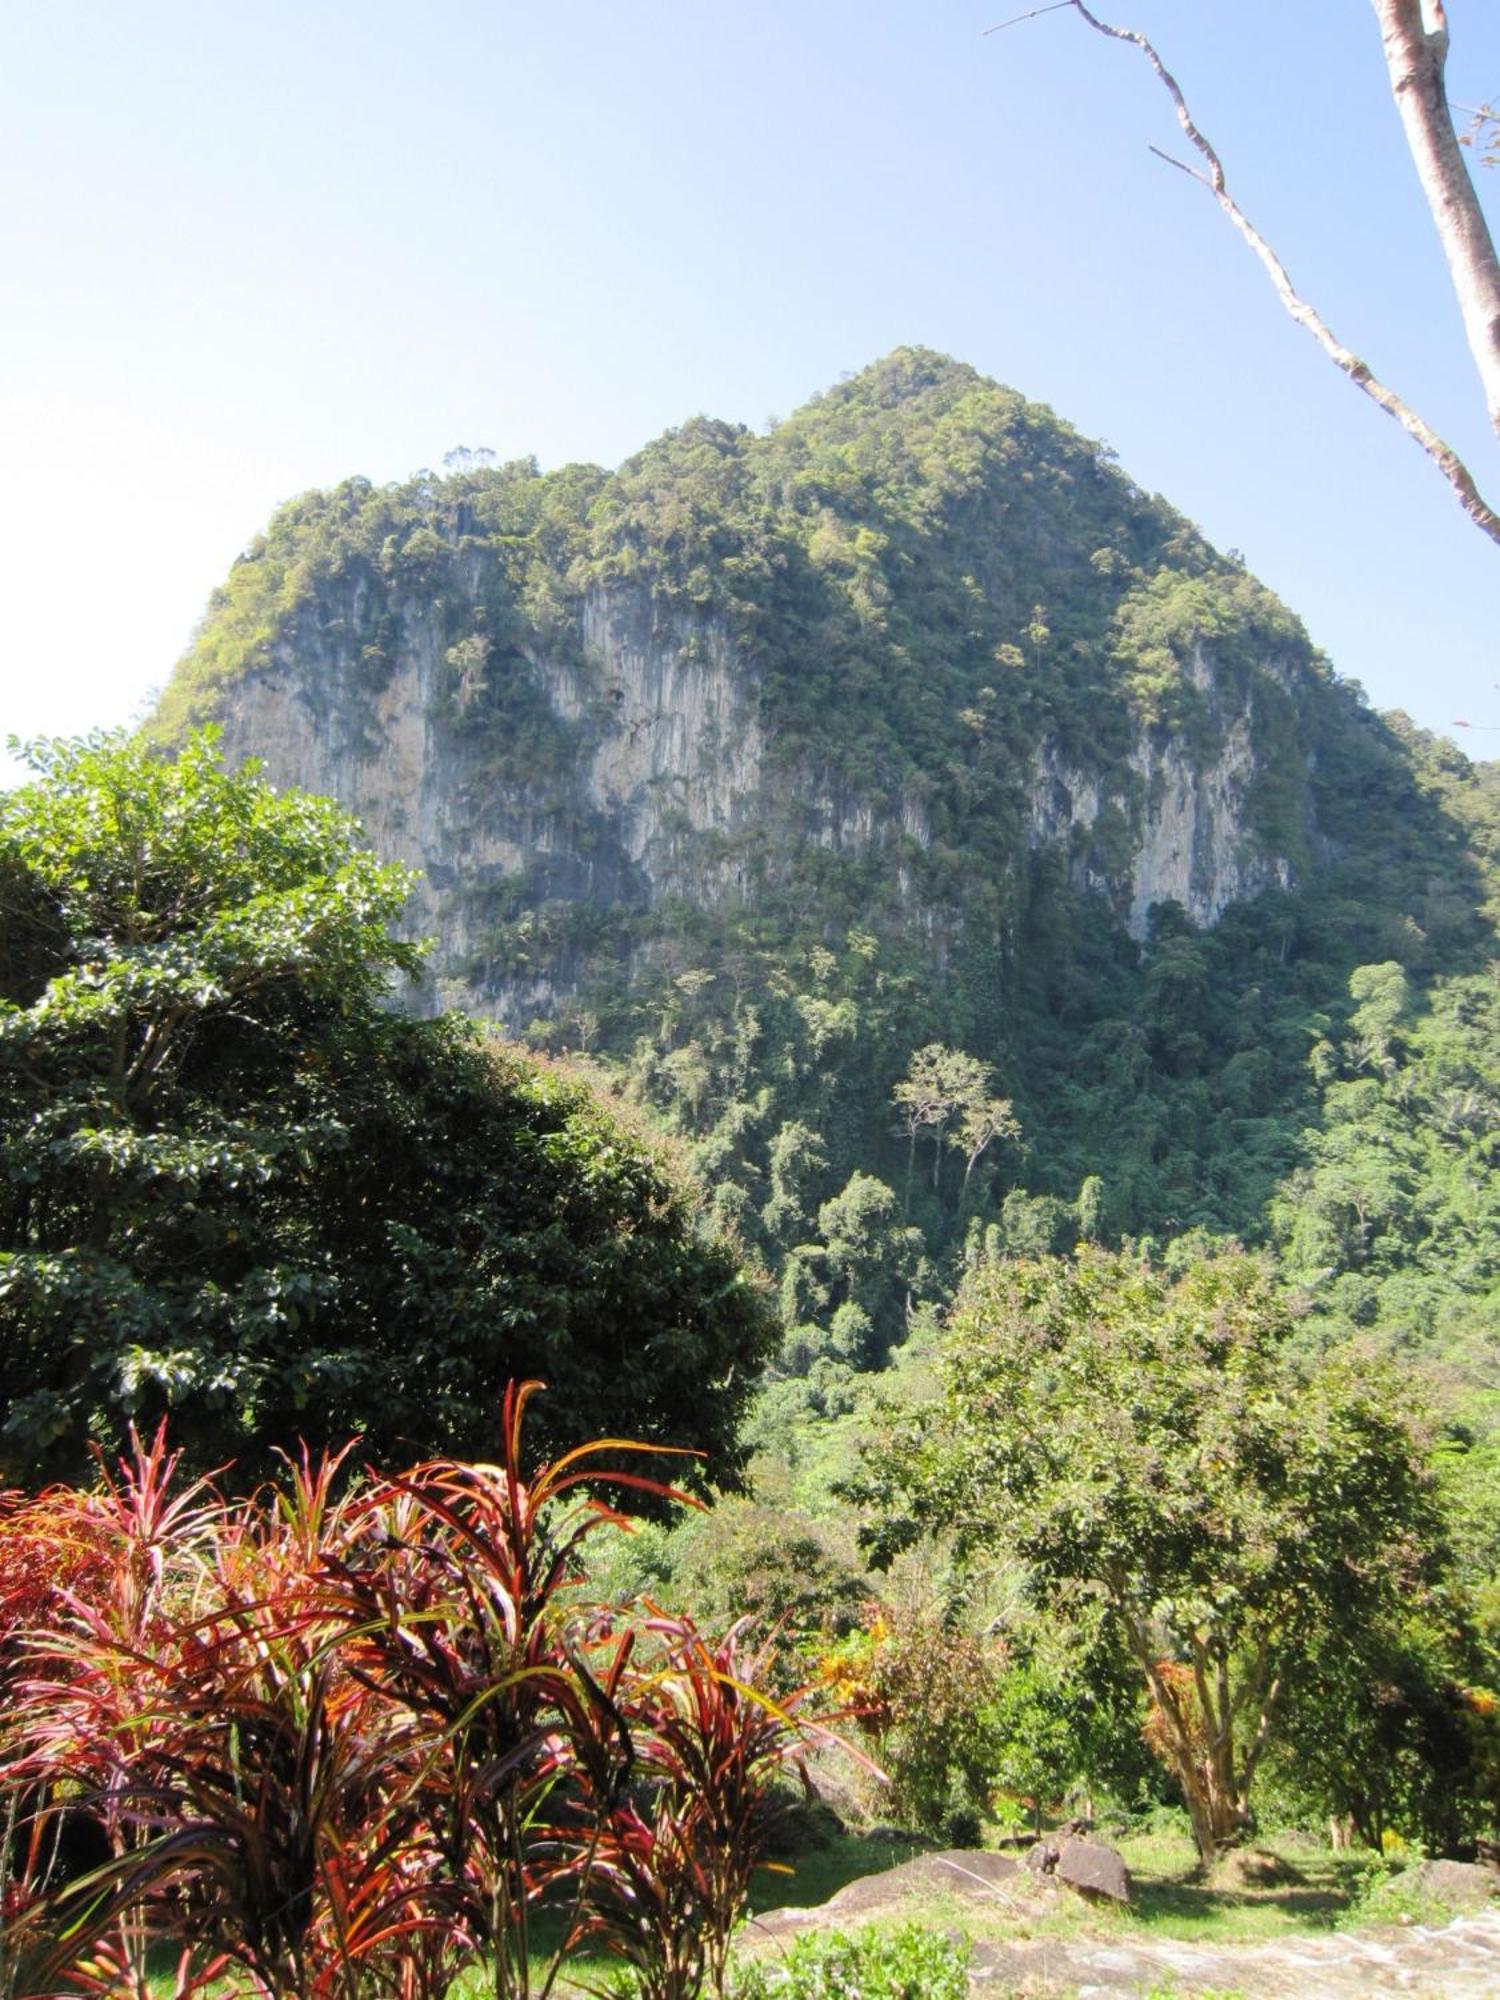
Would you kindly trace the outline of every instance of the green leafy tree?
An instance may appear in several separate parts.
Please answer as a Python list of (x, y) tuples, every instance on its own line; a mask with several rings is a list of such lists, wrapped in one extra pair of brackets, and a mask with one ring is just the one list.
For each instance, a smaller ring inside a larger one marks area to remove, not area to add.
[(837, 1311), (847, 1307), (858, 1310), (878, 1347), (873, 1351), (884, 1355), (904, 1334), (906, 1308), (922, 1246), (919, 1233), (901, 1222), (896, 1195), (884, 1182), (856, 1171), (841, 1191), (818, 1209), (817, 1225), (823, 1248), (822, 1259)]
[(1195, 1260), (1174, 1280), (1131, 1259), (1093, 1251), (1075, 1260), (981, 1267), (952, 1317), (945, 1398), (896, 1429), (874, 1450), (864, 1495), (880, 1504), (887, 1552), (933, 1527), (955, 1529), (961, 1549), (1000, 1548), (1027, 1566), (1032, 1594), (1059, 1608), (1080, 1592), (1106, 1606), (1155, 1704), (1156, 1741), (1184, 1793), (1200, 1851), (1207, 1860), (1247, 1832), (1254, 1775), (1287, 1710), (1299, 1700), (1312, 1656), (1348, 1647), (1409, 1588), (1437, 1532), (1421, 1450), (1407, 1413), (1411, 1395), (1364, 1358), (1334, 1360), (1299, 1374), (1282, 1357), (1291, 1322), (1265, 1271), (1239, 1253)]
[(1292, 1707), (1271, 1774), (1284, 1800), (1300, 1811), (1345, 1821), (1358, 1839), (1379, 1853), (1392, 1833), (1421, 1844), (1430, 1852), (1450, 1853), (1496, 1825), (1499, 1734), (1496, 1727), (1497, 1697), (1478, 1677), (1484, 1668), (1460, 1609), (1451, 1603), (1418, 1603), (1401, 1617), (1377, 1621), (1358, 1645), (1314, 1654), (1305, 1698)]
[(944, 1142), (953, 1146), (965, 1160), (964, 1188), (978, 1159), (996, 1138), (1020, 1131), (1008, 1101), (989, 1096), (992, 1066), (958, 1050), (933, 1042), (913, 1052), (906, 1075), (894, 1086), (892, 1097), (901, 1114), (909, 1142), (908, 1183), (919, 1132), (930, 1131), (934, 1144), (932, 1186), (938, 1188)]
[(270, 1446), (362, 1430), (373, 1448), (486, 1450), (505, 1378), (546, 1378), (558, 1437), (633, 1431), (709, 1449), (717, 1477), (734, 1470), (736, 1421), (771, 1336), (770, 1315), (727, 1245), (702, 1229), (693, 1192), (663, 1154), (628, 1133), (567, 1073), (533, 1064), (454, 1020), (415, 1021), (382, 1004), (388, 981), (416, 970), (418, 950), (389, 936), (410, 881), (361, 850), (357, 826), (334, 806), (219, 767), (211, 737), (198, 737), (172, 762), (119, 738), (35, 748), (37, 781), (0, 801), (0, 1400), (0, 1474), (17, 1481), (77, 1467), (92, 1440), (114, 1445), (127, 1425), (169, 1407), (198, 1459), (240, 1456), (252, 1470)]
[(768, 1162), (772, 1193), (761, 1213), (765, 1228), (773, 1233), (805, 1222), (807, 1214), (805, 1197), (807, 1185), (827, 1167), (827, 1151), (822, 1136), (800, 1120), (790, 1120), (782, 1124), (768, 1146)]

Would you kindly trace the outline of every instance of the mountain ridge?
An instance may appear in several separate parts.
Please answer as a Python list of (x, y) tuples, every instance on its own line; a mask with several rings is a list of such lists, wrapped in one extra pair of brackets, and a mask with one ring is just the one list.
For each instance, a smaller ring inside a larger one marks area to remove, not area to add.
[[(1457, 1032), (1469, 1071), (1491, 1062), (1463, 993), (1494, 951), (1496, 789), (1490, 768), (1365, 707), (1269, 591), (1048, 411), (927, 350), (897, 350), (762, 434), (697, 417), (608, 471), (468, 462), (388, 488), (357, 481), (289, 503), (229, 576), (161, 707), (158, 733), (216, 718), (231, 759), (260, 755), (274, 781), (332, 793), (363, 817), (381, 854), (421, 866), (427, 885), (412, 922), (440, 939), (431, 1005), (460, 1005), (548, 1047), (585, 1048), (690, 1143), (718, 1211), (780, 1282), (798, 1393), (837, 1400), (848, 1371), (880, 1361), (968, 1258), (1204, 1230), (1290, 1246), (1318, 1313), (1431, 1334), (1451, 1293), (1477, 1311), (1496, 1283), (1489, 1252), (1452, 1263), (1458, 1209), (1390, 1208), (1392, 1239), (1429, 1274), (1399, 1297), (1363, 1222), (1300, 1228), (1286, 1191), (1330, 1217), (1343, 1197), (1325, 1126), (1366, 1099), (1337, 1090), (1362, 1062), (1374, 967), (1398, 966), (1406, 1032), (1383, 1046), (1442, 1068)], [(1020, 1128), (962, 1167), (949, 1122), (905, 1131), (892, 1093), (928, 1047), (963, 1054), (974, 1090), (1012, 1102)], [(1457, 1186), (1488, 1157), (1489, 1110), (1476, 1126), (1422, 1132), (1417, 1152)]]
[[(1292, 878), (1310, 839), (1311, 798), (1267, 767), (1250, 739), (1250, 685), (1261, 725), (1294, 735), (1323, 671), (1299, 626), (1257, 585), (1041, 408), (928, 350), (901, 350), (810, 403), (764, 438), (700, 417), (658, 440), (611, 475), (578, 466), (540, 476), (529, 461), (379, 491), (356, 482), (291, 504), (231, 577), (162, 705), (165, 731), (206, 712), (224, 721), (232, 755), (265, 752), (274, 771), (364, 810), (378, 843), (445, 885), (446, 905), (423, 910), (474, 956), (483, 920), (455, 910), (458, 888), (475, 905), (532, 868), (543, 904), (604, 882), (628, 908), (676, 895), (754, 899), (768, 881), (766, 791), (790, 779), (803, 811), (779, 817), (779, 844), (856, 856), (868, 844), (941, 851), (980, 832), (993, 870), (1018, 873), (1020, 852), (1061, 838), (1075, 883), (1106, 895), (1140, 938), (1152, 903), (1170, 898), (1210, 922), (1235, 898)], [(382, 806), (390, 795), (408, 816), (434, 764), (446, 773), (417, 838)], [(935, 866), (908, 852), (922, 898), (957, 923)], [(482, 976), (453, 997), (522, 1026)]]

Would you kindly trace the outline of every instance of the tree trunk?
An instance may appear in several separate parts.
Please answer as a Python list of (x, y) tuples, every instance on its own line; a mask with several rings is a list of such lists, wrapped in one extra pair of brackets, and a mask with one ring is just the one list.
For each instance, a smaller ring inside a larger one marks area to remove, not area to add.
[(1195, 1684), (1205, 1733), (1200, 1735), (1156, 1659), (1148, 1620), (1124, 1608), (1116, 1596), (1117, 1607), (1123, 1611), (1130, 1646), (1143, 1671), (1150, 1694), (1165, 1721), (1169, 1766), (1180, 1783), (1201, 1862), (1209, 1867), (1245, 1837), (1249, 1827), (1248, 1794), (1252, 1762), (1244, 1773), (1236, 1772), (1227, 1667), (1217, 1679), (1226, 1712), (1219, 1716), (1207, 1670), (1209, 1661), (1203, 1649), (1194, 1664)]
[(1446, 260), (1493, 427), (1500, 436), (1500, 261), (1455, 133), (1444, 84), (1448, 32), (1442, 0), (1373, 0), (1392, 88), (1421, 186)]
[[(1392, 82), (1464, 312), (1470, 336), (1492, 422), (1500, 432), (1500, 279), (1488, 231), (1457, 145), (1442, 88), (1447, 33), (1440, 0), (1373, 0), (1385, 39)], [(1230, 194), (1220, 156), (1194, 122), (1179, 86), (1145, 35), (1101, 21), (1081, 0), (1055, 0), (1056, 6), (1071, 6), (1094, 31), (1139, 49), (1170, 96), (1181, 128), (1207, 165), (1206, 173), (1153, 148), (1161, 158), (1206, 186), (1260, 260), (1289, 316), (1312, 335), (1329, 359), (1365, 394), (1396, 420), (1442, 472), (1467, 516), (1492, 540), (1500, 544), (1500, 514), (1487, 503), (1463, 460), (1410, 405), (1376, 376), (1366, 362), (1337, 337), (1322, 316), (1296, 290), (1284, 265)], [(1423, 8), (1436, 26), (1430, 34), (1424, 24)]]

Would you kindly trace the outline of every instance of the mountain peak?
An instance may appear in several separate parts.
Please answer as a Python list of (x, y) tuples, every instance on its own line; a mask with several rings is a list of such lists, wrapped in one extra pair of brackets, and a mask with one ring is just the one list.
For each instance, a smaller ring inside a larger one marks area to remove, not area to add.
[(855, 373), (830, 392), (828, 400), (849, 399), (871, 400), (882, 408), (891, 408), (938, 392), (948, 394), (998, 387), (971, 365), (922, 345), (901, 345)]

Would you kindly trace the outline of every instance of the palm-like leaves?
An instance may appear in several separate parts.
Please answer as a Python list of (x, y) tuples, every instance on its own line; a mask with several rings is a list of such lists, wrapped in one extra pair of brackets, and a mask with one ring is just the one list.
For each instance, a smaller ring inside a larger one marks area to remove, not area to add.
[[(0, 1997), (60, 1992), (145, 2000), (147, 1943), (178, 1943), (177, 2000), (227, 1973), (266, 1998), (438, 2000), (466, 1959), (488, 1954), (499, 2000), (530, 1993), (530, 1913), (542, 1898), (567, 1912), (564, 1946), (602, 1930), (659, 2000), (722, 1986), (725, 1955), (764, 1830), (768, 1784), (808, 1741), (797, 1695), (779, 1707), (751, 1685), (759, 1669), (738, 1631), (715, 1647), (679, 1620), (632, 1623), (587, 1602), (582, 1556), (590, 1534), (624, 1517), (596, 1490), (605, 1483), (661, 1500), (687, 1498), (628, 1464), (645, 1447), (607, 1438), (524, 1473), (521, 1446), (530, 1383), (506, 1392), (498, 1462), (430, 1461), (401, 1476), (349, 1482), (343, 1458), (291, 1462), (276, 1487), (234, 1506), (203, 1481), (181, 1487), (161, 1432), (90, 1494), (56, 1493), (0, 1510), (0, 1669), (11, 1699), (0, 1770), (11, 1820)], [(48, 1876), (46, 1858), (66, 1800), (85, 1811), (108, 1844), (99, 1865)], [(27, 1575), (28, 1550), (52, 1549), (45, 1575)]]

